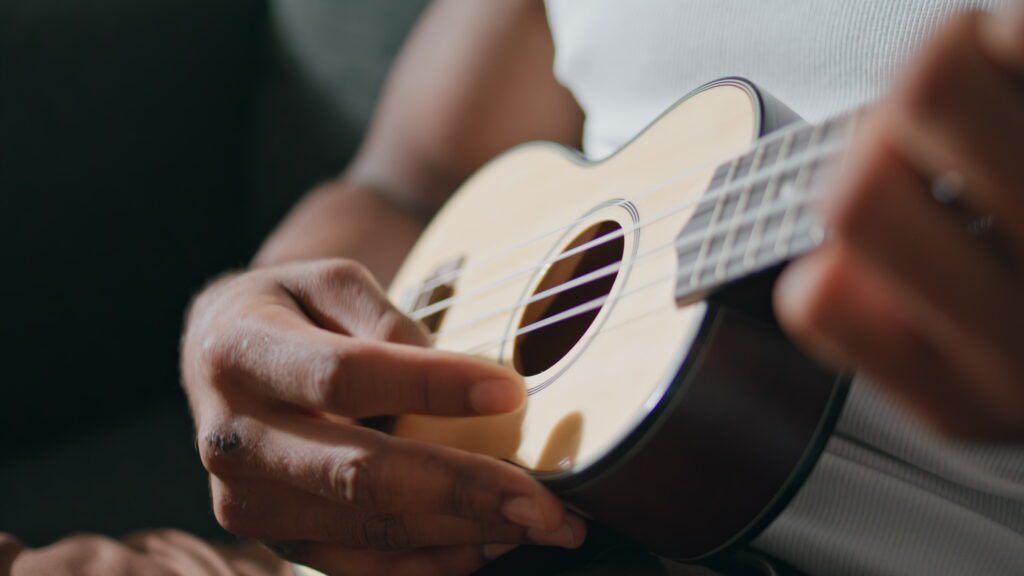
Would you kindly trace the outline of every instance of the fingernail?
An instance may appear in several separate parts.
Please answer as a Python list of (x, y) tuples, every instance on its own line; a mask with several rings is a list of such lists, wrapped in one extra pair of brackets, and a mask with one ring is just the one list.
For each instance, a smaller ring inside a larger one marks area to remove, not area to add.
[(798, 313), (807, 304), (808, 292), (812, 271), (809, 265), (804, 262), (798, 261), (791, 264), (782, 274), (779, 278), (775, 290), (775, 304), (780, 317), (790, 317)]
[(517, 545), (513, 544), (501, 544), (496, 543), (492, 544), (485, 544), (482, 549), (482, 554), (486, 560), (493, 560), (517, 548)]
[(521, 405), (524, 395), (522, 383), (514, 380), (507, 379), (505, 380), (488, 380), (474, 384), (470, 390), (469, 397), (470, 404), (474, 411), (480, 414), (496, 414), (509, 412), (515, 410)]
[(528, 530), (526, 536), (532, 542), (537, 544), (557, 546), (567, 548), (574, 548), (578, 545), (575, 534), (568, 521), (554, 531), (546, 531), (534, 529)]
[(535, 528), (543, 531), (546, 527), (545, 519), (537, 500), (531, 497), (523, 496), (510, 499), (503, 504), (502, 511), (506, 518), (515, 523), (528, 528)]

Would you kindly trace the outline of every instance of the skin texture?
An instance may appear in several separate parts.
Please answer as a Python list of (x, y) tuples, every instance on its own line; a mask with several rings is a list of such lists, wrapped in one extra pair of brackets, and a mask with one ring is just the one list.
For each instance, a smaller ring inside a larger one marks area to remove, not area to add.
[(406, 413), (449, 415), (488, 414), (516, 409), (526, 397), (517, 374), (482, 361), (427, 349), (428, 340), (421, 327), (398, 312), (386, 299), (380, 284), (389, 281), (425, 222), (457, 185), (493, 155), (522, 142), (543, 138), (578, 147), (583, 116), (570, 94), (555, 81), (551, 68), (553, 50), (542, 3), (529, 0), (483, 3), (470, 0), (443, 0), (431, 5), (413, 32), (392, 71), (370, 131), (356, 159), (340, 179), (322, 185), (299, 204), (264, 245), (250, 270), (225, 276), (202, 291), (191, 308), (182, 348), (182, 372), (196, 424), (200, 456), (210, 475), (214, 511), (219, 522), (230, 532), (262, 540), (284, 557), (333, 574), (465, 574), (521, 543), (577, 547), (585, 538), (586, 524), (565, 510), (558, 499), (518, 468), (492, 459), (394, 438), (357, 424), (359, 418)]
[[(824, 248), (789, 267), (776, 289), (776, 310), (793, 336), (831, 364), (860, 369), (907, 404), (938, 431), (955, 438), (1024, 440), (1024, 339), (1018, 334), (1024, 319), (1024, 181), (1024, 8), (1015, 11), (1002, 16), (962, 15), (939, 32), (910, 66), (889, 97), (871, 112), (856, 140), (848, 166), (825, 208), (832, 234)], [(952, 170), (964, 181), (960, 210), (937, 202), (931, 195), (931, 182)], [(983, 215), (993, 215), (993, 229), (980, 235), (969, 232), (969, 221)]]
[[(552, 42), (540, 1), (439, 0), (426, 12), (395, 65), (367, 139), (346, 174), (310, 193), (270, 237), (249, 270), (219, 278), (196, 297), (182, 341), (182, 370), (218, 520), (230, 532), (262, 540), (288, 558), (334, 574), (454, 574), (470, 572), (522, 542), (577, 547), (585, 537), (585, 525), (539, 484), (510, 465), (482, 457), (398, 439), (358, 425), (357, 418), (404, 413), (464, 415), (511, 411), (524, 400), (517, 375), (480, 361), (428, 349), (423, 329), (388, 304), (379, 283), (388, 283), (422, 226), (460, 182), (493, 155), (523, 141), (541, 139), (579, 146), (583, 116), (573, 99), (552, 77)], [(1023, 325), (1024, 202), (1024, 18), (965, 15), (940, 33), (914, 62), (890, 97), (877, 107), (857, 139), (852, 161), (827, 210), (833, 235), (825, 247), (790, 267), (776, 290), (777, 311), (791, 335), (831, 363), (863, 369), (944, 433), (1020, 439), (1024, 424), (1024, 343), (1013, 328)], [(929, 181), (950, 169), (960, 172), (969, 188), (963, 202), (973, 212), (995, 214), (994, 232), (978, 237), (965, 232), (966, 217), (930, 199)]]

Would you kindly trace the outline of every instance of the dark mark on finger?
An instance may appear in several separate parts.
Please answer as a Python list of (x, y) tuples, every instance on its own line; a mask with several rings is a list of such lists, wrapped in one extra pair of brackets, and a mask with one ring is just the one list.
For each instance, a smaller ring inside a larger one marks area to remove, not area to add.
[(209, 446), (221, 452), (226, 453), (233, 451), (240, 447), (242, 443), (239, 435), (235, 432), (227, 433), (211, 433), (206, 437), (206, 441)]

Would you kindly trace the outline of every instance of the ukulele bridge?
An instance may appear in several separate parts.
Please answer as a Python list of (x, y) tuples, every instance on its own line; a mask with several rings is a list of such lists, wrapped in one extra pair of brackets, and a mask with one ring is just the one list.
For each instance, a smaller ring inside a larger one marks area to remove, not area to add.
[(455, 294), (454, 284), (462, 269), (465, 261), (464, 257), (460, 256), (440, 265), (432, 275), (425, 280), (421, 285), (410, 290), (403, 296), (401, 308), (414, 318), (419, 320), (431, 334), (436, 334), (440, 328), (451, 300)]

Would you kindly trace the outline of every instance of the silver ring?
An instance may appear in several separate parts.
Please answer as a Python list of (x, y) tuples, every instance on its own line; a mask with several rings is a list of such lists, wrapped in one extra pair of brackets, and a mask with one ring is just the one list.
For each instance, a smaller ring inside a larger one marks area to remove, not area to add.
[[(959, 202), (965, 196), (966, 188), (963, 177), (958, 171), (946, 171), (933, 180), (931, 190), (932, 197), (940, 204), (949, 205)], [(984, 235), (993, 228), (993, 217), (990, 213), (970, 218), (967, 224), (967, 229), (970, 234), (976, 236)]]
[(963, 175), (956, 171), (946, 171), (932, 181), (931, 192), (934, 199), (941, 204), (950, 204), (960, 199), (963, 195), (965, 188)]

